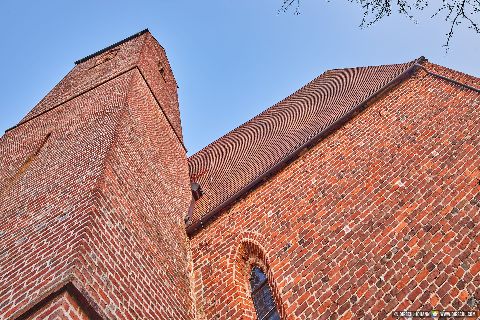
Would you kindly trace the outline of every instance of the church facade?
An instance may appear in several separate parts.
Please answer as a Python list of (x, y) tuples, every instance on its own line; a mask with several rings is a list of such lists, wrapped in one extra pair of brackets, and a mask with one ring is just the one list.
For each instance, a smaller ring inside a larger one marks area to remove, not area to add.
[(402, 64), (329, 70), (294, 93), (191, 156), (186, 155), (178, 106), (177, 85), (164, 50), (147, 29), (76, 62), (75, 67), (15, 126), (7, 130), (0, 141), (0, 319), (369, 319), (406, 318), (400, 311), (461, 311), (472, 315), (480, 309), (480, 79), (432, 63), (423, 57)]

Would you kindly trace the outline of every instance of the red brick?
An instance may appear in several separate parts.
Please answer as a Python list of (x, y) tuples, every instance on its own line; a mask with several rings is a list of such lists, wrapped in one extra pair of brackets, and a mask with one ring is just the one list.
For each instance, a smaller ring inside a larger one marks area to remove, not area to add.
[[(18, 125), (0, 139), (0, 168), (1, 240), (0, 319), (16, 319), (66, 283), (77, 288), (101, 317), (116, 319), (255, 319), (255, 312), (248, 282), (253, 263), (263, 268), (277, 306), (283, 319), (352, 318), (385, 318), (394, 310), (418, 308), (429, 301), (432, 307), (448, 309), (466, 302), (479, 282), (478, 237), (473, 235), (478, 212), (479, 146), (479, 95), (476, 91), (429, 74), (420, 68), (368, 102), (366, 109), (301, 153), (274, 175), (268, 177), (223, 210), (188, 239), (183, 220), (191, 205), (190, 182), (198, 177), (191, 175), (183, 144), (176, 83), (162, 47), (146, 32), (118, 45), (119, 51), (105, 51), (77, 65)], [(84, 305), (77, 305), (76, 299), (59, 294), (40, 307), (34, 317), (86, 318)], [(478, 88), (480, 80), (424, 61), (424, 68)], [(342, 99), (350, 99), (364, 87), (360, 85), (342, 92)], [(235, 157), (241, 176), (231, 178), (243, 183), (246, 165)], [(228, 134), (224, 139), (255, 149), (248, 139), (238, 141)], [(207, 153), (210, 166), (218, 166), (216, 155)], [(209, 201), (209, 196), (226, 201), (218, 194), (205, 194), (200, 202)], [(381, 74), (363, 78), (363, 86)], [(266, 147), (282, 148), (282, 141)], [(266, 132), (275, 138), (275, 127)]]
[[(442, 305), (452, 303), (458, 283), (452, 289), (452, 271), (461, 282), (473, 283), (465, 277), (477, 269), (472, 265), (465, 274), (454, 265), (463, 252), (457, 250), (457, 237), (462, 231), (462, 220), (447, 216), (450, 212), (441, 211), (443, 207), (461, 208), (456, 216), (474, 216), (476, 208), (463, 206), (458, 202), (476, 197), (478, 189), (467, 187), (475, 184), (479, 165), (479, 139), (473, 133), (479, 125), (478, 93), (426, 74), (421, 70), (370, 105), (365, 111), (302, 155), (280, 172), (246, 195), (191, 238), (195, 269), (208, 262), (214, 267), (207, 273), (202, 273), (200, 291), (204, 301), (213, 298), (223, 300), (233, 286), (244, 287), (225, 274), (222, 265), (238, 266), (234, 251), (245, 239), (253, 239), (263, 247), (278, 290), (274, 292), (283, 310), (294, 310), (299, 296), (294, 292), (286, 298), (285, 288), (299, 290), (314, 297), (331, 297), (334, 302), (346, 293), (357, 297), (350, 310), (353, 318), (364, 318), (357, 310), (361, 310), (375, 318), (380, 318), (380, 308), (374, 308), (377, 294), (381, 299), (392, 290), (397, 290), (383, 309), (388, 314), (393, 311), (419, 305), (420, 298), (437, 308), (441, 304), (437, 292), (442, 295)], [(477, 86), (480, 80), (428, 63), (426, 68)], [(313, 255), (321, 262), (328, 262), (326, 269), (295, 264), (306, 254)], [(225, 307), (201, 302), (207, 318), (225, 315)], [(313, 245), (304, 250), (284, 249), (287, 239), (300, 239)], [(343, 310), (341, 305), (333, 303), (321, 308), (325, 317)], [(478, 245), (474, 237), (462, 237), (460, 249)], [(295, 197), (302, 192), (320, 195), (310, 203)], [(210, 241), (214, 250), (204, 253), (198, 246), (204, 241)], [(411, 230), (427, 223), (431, 225), (430, 231), (424, 234)], [(237, 289), (238, 299), (250, 301), (249, 293), (244, 289)], [(309, 320), (309, 309), (305, 308), (296, 318)], [(389, 222), (392, 217), (398, 221), (409, 221), (399, 227)], [(254, 314), (253, 306), (250, 302), (240, 307)], [(343, 229), (347, 222), (352, 232), (346, 234)], [(344, 286), (351, 287), (347, 292), (336, 294)], [(307, 236), (303, 236), (305, 230), (315, 231)], [(319, 281), (328, 274), (328, 282)], [(428, 296), (421, 295), (427, 290), (431, 292)], [(434, 284), (438, 278), (441, 288)], [(267, 212), (278, 212), (268, 217)], [(367, 250), (367, 239), (372, 241)], [(337, 179), (341, 170), (343, 178)], [(316, 279), (312, 284), (306, 279)], [(453, 250), (441, 250), (447, 246)], [(408, 205), (408, 210), (399, 209)]]
[[(53, 289), (73, 281), (92, 306), (111, 319), (191, 319), (193, 315), (186, 237), (183, 220), (188, 210), (191, 194), (187, 160), (182, 140), (175, 82), (163, 49), (148, 32), (116, 46), (119, 50), (113, 58), (93, 66), (111, 53), (105, 52), (77, 65), (16, 127), (8, 131), (0, 140), (0, 200), (2, 215), (0, 224), (2, 255), (0, 259), (0, 319), (15, 318), (46, 297)], [(64, 306), (48, 311), (60, 317), (71, 318)], [(166, 82), (160, 82), (159, 64), (163, 65)]]

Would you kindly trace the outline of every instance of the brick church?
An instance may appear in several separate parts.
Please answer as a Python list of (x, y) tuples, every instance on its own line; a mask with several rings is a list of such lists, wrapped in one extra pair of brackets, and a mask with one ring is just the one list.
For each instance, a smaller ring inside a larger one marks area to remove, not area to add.
[(480, 79), (432, 63), (422, 57), (407, 63), (326, 71), (294, 93), (188, 158), (183, 140), (176, 81), (162, 46), (145, 30), (76, 62), (74, 68), (15, 126), (7, 130), (0, 140), (0, 319), (382, 319), (401, 316), (395, 311), (449, 311), (478, 312), (480, 303)]

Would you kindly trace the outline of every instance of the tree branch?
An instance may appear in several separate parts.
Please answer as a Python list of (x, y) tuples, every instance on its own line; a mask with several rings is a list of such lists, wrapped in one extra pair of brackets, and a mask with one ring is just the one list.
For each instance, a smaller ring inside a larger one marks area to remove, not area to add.
[[(417, 23), (415, 19), (414, 11), (422, 11), (430, 5), (433, 6), (439, 2), (439, 0), (347, 0), (351, 2), (359, 4), (363, 10), (363, 16), (360, 27), (368, 27), (396, 11), (400, 14), (405, 16)], [(445, 14), (445, 20), (449, 25), (449, 30), (446, 34), (446, 42), (444, 46), (448, 50), (451, 41), (458, 26), (464, 24), (469, 28), (480, 34), (480, 24), (477, 20), (480, 14), (480, 0), (442, 0), (440, 6), (435, 9), (435, 13), (430, 17), (433, 18), (441, 14)], [(279, 11), (286, 12), (295, 6), (294, 13), (299, 15), (300, 0), (282, 0), (283, 3)]]

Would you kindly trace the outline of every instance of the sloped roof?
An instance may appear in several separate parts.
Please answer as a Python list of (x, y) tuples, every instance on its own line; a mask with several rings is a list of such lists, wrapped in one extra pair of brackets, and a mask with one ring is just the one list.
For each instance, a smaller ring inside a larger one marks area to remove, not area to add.
[(226, 203), (239, 196), (250, 185), (301, 147), (307, 142), (326, 129), (396, 79), (410, 70), (415, 63), (423, 58), (408, 63), (377, 66), (330, 70), (324, 73), (291, 95), (207, 146), (189, 158), (189, 164), (192, 181), (199, 183), (203, 191), (203, 196), (196, 201), (189, 225), (199, 225), (206, 217)]

